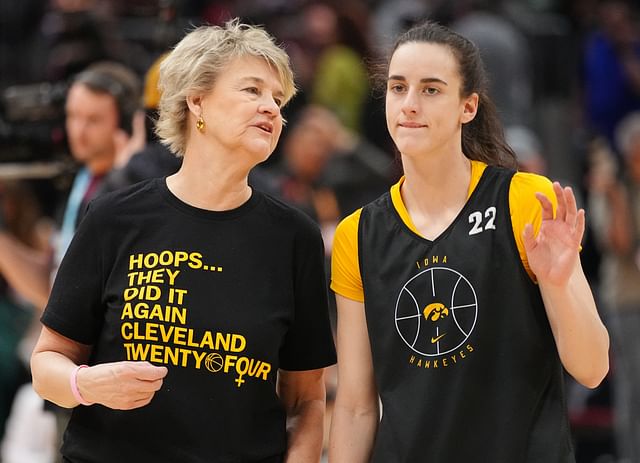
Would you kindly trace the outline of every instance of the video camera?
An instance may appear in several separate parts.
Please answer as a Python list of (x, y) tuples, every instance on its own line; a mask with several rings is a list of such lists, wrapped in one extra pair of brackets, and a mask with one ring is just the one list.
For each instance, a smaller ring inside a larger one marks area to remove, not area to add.
[(4, 89), (0, 95), (0, 162), (22, 162), (45, 161), (58, 159), (66, 153), (65, 126), (65, 112), (64, 107), (68, 84), (64, 82), (55, 83), (43, 82), (34, 84), (10, 86)]

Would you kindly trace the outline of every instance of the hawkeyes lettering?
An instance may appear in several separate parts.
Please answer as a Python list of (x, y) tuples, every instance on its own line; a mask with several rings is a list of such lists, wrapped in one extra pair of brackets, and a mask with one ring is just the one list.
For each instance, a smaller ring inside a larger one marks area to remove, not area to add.
[(445, 368), (457, 363), (467, 358), (469, 354), (473, 352), (474, 348), (471, 344), (467, 344), (464, 348), (455, 353), (436, 359), (432, 359), (420, 358), (412, 354), (409, 359), (409, 364), (422, 368), (429, 369)]

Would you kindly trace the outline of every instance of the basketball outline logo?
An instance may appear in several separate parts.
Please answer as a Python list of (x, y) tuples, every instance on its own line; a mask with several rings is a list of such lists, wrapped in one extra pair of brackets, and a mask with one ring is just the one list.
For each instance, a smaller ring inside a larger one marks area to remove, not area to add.
[(216, 352), (211, 353), (206, 356), (204, 364), (207, 370), (213, 373), (220, 371), (224, 365), (224, 361), (222, 356)]
[[(401, 288), (396, 301), (394, 316), (396, 331), (405, 344), (413, 351), (420, 355), (434, 357), (445, 355), (457, 349), (465, 343), (475, 328), (478, 316), (478, 302), (475, 290), (467, 278), (452, 268), (438, 266), (425, 269), (408, 280)], [(430, 294), (417, 297), (409, 288), (410, 284), (423, 283), (422, 279)], [(440, 323), (449, 321), (447, 326), (456, 328), (450, 336), (451, 330), (440, 332)], [(405, 313), (408, 305), (412, 305), (416, 314), (406, 315), (400, 315), (401, 305)], [(431, 352), (424, 348), (415, 346), (420, 339), (423, 344), (434, 346), (435, 351)], [(445, 293), (450, 290), (450, 298), (446, 301), (439, 298), (438, 293)], [(467, 311), (464, 317), (456, 315), (456, 311)], [(458, 298), (473, 299), (456, 301), (456, 296), (465, 293)], [(450, 286), (439, 291), (439, 284)], [(410, 321), (415, 319), (417, 326), (411, 326)], [(409, 298), (410, 303), (403, 303), (404, 298)], [(449, 281), (452, 277), (456, 280), (453, 284)], [(448, 272), (447, 275), (435, 272)], [(469, 310), (474, 310), (471, 316)]]

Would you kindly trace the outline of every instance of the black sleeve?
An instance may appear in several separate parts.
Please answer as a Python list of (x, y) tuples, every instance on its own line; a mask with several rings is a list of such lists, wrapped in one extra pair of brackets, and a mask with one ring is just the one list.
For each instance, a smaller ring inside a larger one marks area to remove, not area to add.
[(316, 225), (309, 222), (296, 235), (295, 244), (294, 267), (295, 319), (287, 334), (284, 344), (280, 352), (280, 368), (293, 371), (308, 370), (326, 367), (336, 362), (335, 348), (329, 319), (327, 282), (324, 267), (324, 247), (320, 231)]
[(102, 260), (101, 239), (106, 230), (100, 230), (96, 223), (96, 214), (94, 210), (90, 209), (80, 224), (63, 259), (57, 272), (49, 299), (41, 320), (44, 325), (64, 336), (81, 343), (90, 345), (95, 344), (103, 323), (104, 310), (102, 300), (104, 273), (102, 267)]

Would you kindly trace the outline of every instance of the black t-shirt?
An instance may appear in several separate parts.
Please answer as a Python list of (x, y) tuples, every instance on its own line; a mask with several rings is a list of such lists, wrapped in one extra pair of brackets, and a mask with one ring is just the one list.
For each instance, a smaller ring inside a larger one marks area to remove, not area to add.
[(276, 394), (277, 369), (304, 370), (323, 368), (335, 362), (335, 351), (327, 314), (327, 291), (323, 265), (323, 243), (317, 226), (301, 212), (255, 190), (249, 200), (237, 209), (220, 212), (202, 210), (183, 203), (168, 190), (165, 179), (153, 179), (96, 199), (91, 205), (61, 265), (42, 321), (46, 326), (75, 341), (93, 346), (89, 364), (128, 360), (146, 360), (169, 369), (162, 388), (148, 406), (124, 412), (97, 405), (74, 409), (61, 452), (73, 462), (234, 462), (279, 461), (286, 448), (285, 412)]

